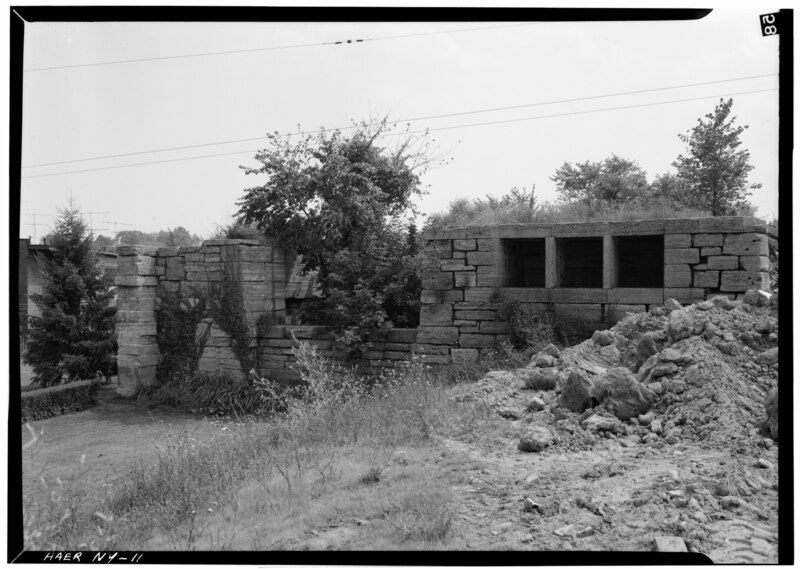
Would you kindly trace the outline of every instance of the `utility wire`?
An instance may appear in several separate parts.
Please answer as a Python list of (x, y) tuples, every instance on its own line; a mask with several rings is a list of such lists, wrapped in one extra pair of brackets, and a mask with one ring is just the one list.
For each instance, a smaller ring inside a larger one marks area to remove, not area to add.
[[(628, 95), (677, 89), (682, 88), (755, 79), (776, 76), (778, 74), (769, 74), (711, 81), (614, 93), (517, 105), (459, 112), (446, 114), (400, 119), (390, 122), (397, 123), (419, 121), (491, 112), (508, 110), (570, 102), (574, 102)], [(35, 164), (23, 166), (21, 168), (33, 168), (113, 158), (189, 149), (261, 140), (266, 137), (260, 137), (237, 139), (141, 151), (53, 162)], [(284, 137), (313, 134), (317, 134), (323, 131), (316, 130), (280, 135)], [(352, 126), (347, 126), (329, 130), (343, 130), (357, 128)], [(365, 126), (376, 126), (381, 123), (371, 123)]]
[(439, 31), (376, 37), (372, 38), (358, 39), (302, 44), (235, 50), (155, 57), (79, 64), (24, 69), (23, 72), (32, 72), (73, 68), (90, 67), (140, 62), (144, 62), (212, 56), (280, 50), (335, 45), (343, 45), (395, 39), (455, 33), (515, 27), (532, 25), (540, 22), (527, 22), (506, 25)]
[[(385, 136), (395, 136), (456, 129), (526, 121), (602, 112), (654, 106), (702, 100), (720, 97), (743, 95), (777, 91), (777, 88), (714, 95), (683, 99), (614, 107), (581, 111), (575, 111), (563, 113), (494, 121), (424, 129), (420, 130), (400, 133), (390, 133)], [(252, 153), (258, 152), (258, 148), (248, 150), (204, 155), (112, 166), (53, 173), (27, 176), (22, 176), (23, 179), (36, 178), (107, 170), (190, 160)]]

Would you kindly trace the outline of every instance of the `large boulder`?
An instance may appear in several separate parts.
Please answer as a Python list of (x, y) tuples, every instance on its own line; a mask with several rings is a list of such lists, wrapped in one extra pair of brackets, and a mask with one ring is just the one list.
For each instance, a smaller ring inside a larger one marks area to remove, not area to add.
[(688, 309), (676, 310), (670, 313), (667, 331), (669, 337), (673, 343), (678, 341), (701, 333), (708, 319), (708, 318)]
[(554, 435), (545, 427), (536, 425), (528, 428), (521, 438), (518, 444), (518, 449), (523, 452), (539, 452), (554, 443)]
[(617, 367), (609, 370), (595, 382), (593, 393), (594, 398), (607, 410), (621, 420), (625, 421), (646, 413), (655, 399), (655, 394), (645, 386), (639, 383), (634, 375), (627, 368)]
[(594, 385), (586, 376), (576, 371), (572, 371), (565, 381), (557, 404), (574, 412), (580, 413), (591, 406), (593, 401), (593, 391)]
[(765, 399), (765, 405), (767, 416), (766, 427), (772, 439), (778, 440), (778, 387), (771, 389), (770, 391)]
[(649, 358), (657, 353), (657, 346), (655, 341), (651, 335), (644, 335), (639, 341), (636, 347), (635, 368), (637, 371)]
[(552, 368), (525, 368), (517, 371), (521, 380), (523, 379), (525, 388), (537, 390), (550, 390), (555, 388), (558, 382), (560, 375), (556, 369)]
[(778, 348), (776, 347), (760, 353), (756, 356), (756, 360), (758, 364), (767, 366), (772, 365), (778, 362)]

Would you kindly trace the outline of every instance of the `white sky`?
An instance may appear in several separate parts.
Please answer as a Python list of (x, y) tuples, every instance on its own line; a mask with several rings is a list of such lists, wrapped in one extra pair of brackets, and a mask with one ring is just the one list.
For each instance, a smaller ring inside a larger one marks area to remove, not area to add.
[[(733, 96), (737, 123), (751, 127), (741, 137), (755, 167), (749, 179), (764, 186), (752, 199), (760, 216), (777, 216), (778, 134), (778, 37), (762, 37), (757, 16), (770, 9), (716, 10), (703, 20), (687, 22), (591, 23), (458, 22), (450, 23), (169, 23), (34, 23), (25, 26), (25, 69), (236, 50), (502, 26), (498, 28), (379, 40), (350, 45), (309, 47), (28, 72), (24, 73), (23, 166), (262, 136), (267, 133), (347, 126), (351, 121), (386, 115), (396, 120), (773, 74), (762, 78), (413, 122), (412, 129), (438, 128), (704, 97), (693, 101), (431, 132), (439, 151), (447, 154), (447, 164), (431, 170), (422, 178), (430, 193), (418, 202), (423, 213), (442, 211), (453, 198), (501, 195), (514, 186), (535, 187), (540, 199), (555, 200), (553, 173), (564, 162), (600, 161), (613, 153), (637, 161), (652, 181), (656, 174), (673, 171), (671, 164), (684, 147), (677, 135), (689, 129), (725, 95), (769, 89), (773, 91)], [(110, 212), (93, 214), (94, 232), (111, 235), (115, 228), (153, 231), (181, 225), (204, 236), (230, 222), (244, 189), (257, 183), (257, 178), (245, 175), (238, 165), (257, 165), (252, 157), (261, 142), (247, 142), (23, 169), (23, 177), (240, 151), (241, 154), (22, 179), (22, 236), (33, 236), (32, 214), (37, 214), (36, 238), (41, 238), (71, 193), (84, 212)]]

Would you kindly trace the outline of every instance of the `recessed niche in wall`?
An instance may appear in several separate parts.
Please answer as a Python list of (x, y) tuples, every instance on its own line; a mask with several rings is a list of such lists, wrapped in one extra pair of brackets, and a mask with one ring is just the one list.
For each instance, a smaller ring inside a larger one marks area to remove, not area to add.
[(569, 288), (603, 288), (603, 237), (591, 237), (589, 238), (560, 238), (556, 240), (557, 265), (559, 277), (557, 286)]
[(615, 286), (622, 288), (662, 288), (664, 284), (664, 235), (651, 235), (649, 236), (628, 236), (615, 238), (616, 262), (616, 273)]
[(512, 287), (528, 287), (545, 288), (545, 238), (537, 239), (511, 239), (503, 240), (504, 256), (504, 265), (503, 286)]

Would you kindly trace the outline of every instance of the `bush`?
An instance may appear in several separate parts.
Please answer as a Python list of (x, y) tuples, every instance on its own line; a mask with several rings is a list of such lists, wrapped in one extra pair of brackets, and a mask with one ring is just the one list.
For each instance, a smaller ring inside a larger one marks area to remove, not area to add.
[(533, 307), (514, 299), (507, 298), (496, 290), (491, 299), (497, 310), (497, 315), (500, 320), (508, 323), (511, 346), (517, 350), (538, 350), (555, 341), (556, 333), (552, 316), (536, 312)]
[(145, 388), (140, 392), (140, 396), (157, 405), (169, 405), (199, 414), (232, 416), (241, 415), (261, 415), (283, 409), (285, 405), (284, 400), (286, 393), (268, 380), (252, 376), (247, 380), (232, 377), (225, 374), (198, 372), (190, 376), (179, 374), (159, 385)]
[(63, 414), (82, 411), (96, 405), (99, 383), (95, 380), (85, 380), (21, 393), (21, 412), (22, 422), (39, 420)]

